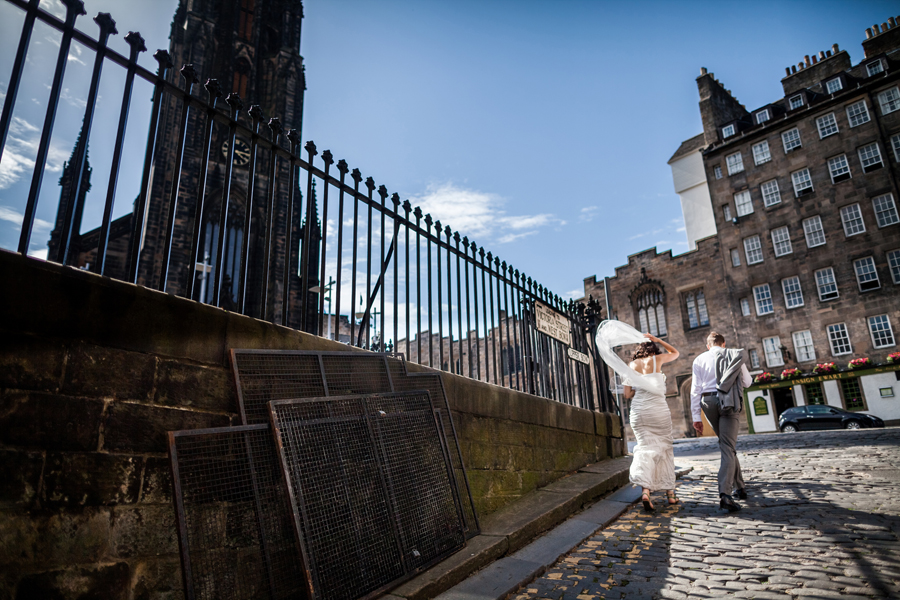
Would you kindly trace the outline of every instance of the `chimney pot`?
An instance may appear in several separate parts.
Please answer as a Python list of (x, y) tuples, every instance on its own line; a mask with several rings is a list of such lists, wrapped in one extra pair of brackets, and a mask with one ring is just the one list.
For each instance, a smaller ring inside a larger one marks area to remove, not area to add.
[(882, 32), (879, 29), (879, 28), (878, 24), (873, 24), (872, 28), (874, 35), (878, 35)]
[(790, 67), (786, 67), (785, 69), (786, 71), (786, 76), (790, 76), (791, 75), (791, 71)]
[(873, 37), (873, 33), (871, 28), (867, 28), (866, 31), (866, 38), (867, 40), (872, 38)]
[(701, 76), (707, 75), (708, 73), (708, 72), (706, 67), (701, 67), (700, 72), (701, 72)]
[(886, 32), (888, 29), (887, 23), (885, 22), (886, 23), (882, 23), (881, 28), (882, 33)]
[(817, 56), (813, 55), (811, 60), (813, 65), (817, 64), (818, 61)]
[(827, 58), (832, 56), (832, 54), (831, 50), (828, 50), (825, 53)]
[(896, 22), (894, 17), (890, 17), (888, 20), (888, 25), (889, 23), (890, 28), (892, 28), (896, 26)]
[(795, 74), (797, 71), (797, 67), (793, 65), (791, 67), (792, 74)]
[(804, 62), (807, 67), (811, 65), (810, 55), (805, 55), (804, 58)]
[(837, 43), (836, 43), (832, 45), (832, 51), (835, 55), (836, 54), (839, 52), (839, 47)]
[(820, 51), (818, 54), (818, 58), (820, 61), (825, 59), (826, 57), (826, 55), (824, 51)]

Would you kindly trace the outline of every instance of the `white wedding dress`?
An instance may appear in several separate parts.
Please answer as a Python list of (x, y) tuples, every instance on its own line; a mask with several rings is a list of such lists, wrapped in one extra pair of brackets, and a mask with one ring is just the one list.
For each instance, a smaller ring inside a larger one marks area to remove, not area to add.
[[(629, 421), (636, 438), (637, 443), (633, 451), (633, 460), (630, 470), (630, 481), (636, 485), (652, 490), (675, 490), (675, 477), (671, 415), (665, 399), (666, 377), (663, 373), (642, 374), (629, 367), (612, 349), (618, 346), (648, 341), (642, 334), (627, 324), (617, 321), (604, 321), (599, 327), (596, 339), (598, 351), (605, 362), (622, 377), (622, 383), (634, 388)], [(656, 356), (653, 360), (653, 370), (656, 371)]]

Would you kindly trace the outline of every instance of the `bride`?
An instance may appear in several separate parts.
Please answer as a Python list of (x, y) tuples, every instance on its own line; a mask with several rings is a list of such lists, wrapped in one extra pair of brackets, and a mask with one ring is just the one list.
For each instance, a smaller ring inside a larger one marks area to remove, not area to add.
[[(676, 504), (673, 444), (671, 415), (665, 399), (666, 377), (660, 370), (662, 365), (678, 358), (679, 352), (671, 345), (650, 334), (642, 334), (626, 323), (608, 320), (601, 323), (596, 338), (598, 351), (605, 362), (622, 377), (624, 397), (632, 400), (629, 421), (637, 441), (630, 470), (630, 482), (642, 486), (642, 504), (646, 510), (651, 511), (655, 509), (650, 499), (650, 493), (655, 490), (666, 490), (669, 504)], [(627, 365), (612, 349), (626, 344), (640, 344)], [(663, 346), (668, 354), (661, 354), (657, 343)]]

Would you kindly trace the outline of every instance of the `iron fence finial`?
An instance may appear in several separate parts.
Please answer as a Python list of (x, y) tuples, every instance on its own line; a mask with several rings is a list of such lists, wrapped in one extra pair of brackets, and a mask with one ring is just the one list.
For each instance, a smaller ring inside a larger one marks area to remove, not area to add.
[(160, 74), (161, 76), (165, 71), (174, 67), (174, 63), (171, 58), (167, 50), (163, 49), (159, 49), (154, 53), (153, 58), (158, 62)]
[(375, 189), (376, 185), (374, 180), (372, 177), (368, 177), (365, 181), (365, 184), (367, 188), (371, 191)]
[(221, 87), (217, 79), (207, 79), (204, 86), (209, 96), (209, 103), (212, 108), (215, 108), (216, 102), (222, 95)]
[[(318, 154), (316, 146), (313, 141), (309, 141), (304, 145), (305, 150), (309, 153), (310, 157), (314, 156)], [(297, 132), (296, 135), (298, 139), (299, 144), (299, 132)], [(295, 131), (294, 129), (290, 131)], [(290, 133), (288, 135), (290, 138)]]
[(188, 86), (188, 87), (199, 82), (199, 78), (197, 73), (194, 68), (193, 64), (185, 64), (180, 70), (181, 75), (185, 80)]
[(233, 112), (233, 120), (237, 120), (238, 114), (243, 107), (243, 101), (237, 93), (232, 92), (226, 97), (225, 102), (232, 108)]
[(109, 13), (104, 13), (100, 12), (93, 20), (101, 29), (99, 40), (102, 44), (106, 44), (106, 38), (110, 35), (116, 35), (118, 32), (116, 28), (116, 23)]
[(326, 165), (330, 165), (334, 163), (333, 155), (331, 151), (326, 149), (322, 154), (322, 158), (323, 162), (325, 162)]
[(138, 53), (147, 51), (145, 41), (139, 32), (129, 31), (127, 35), (124, 38), (131, 48), (132, 53)]
[(358, 168), (357, 170), (356, 168), (352, 170), (351, 175), (352, 179), (358, 184), (362, 179), (362, 177), (361, 173)]
[(349, 170), (349, 167), (347, 163), (344, 159), (340, 159), (337, 164), (337, 167), (339, 171), (342, 175), (342, 177), (346, 175), (346, 174)]

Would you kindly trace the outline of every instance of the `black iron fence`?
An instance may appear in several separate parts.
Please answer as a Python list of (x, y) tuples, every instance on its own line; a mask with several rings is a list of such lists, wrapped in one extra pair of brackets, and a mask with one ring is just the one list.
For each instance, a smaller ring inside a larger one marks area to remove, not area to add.
[[(108, 37), (117, 33), (114, 20), (105, 13), (94, 18), (100, 30), (96, 41), (75, 28), (76, 19), (85, 12), (81, 0), (64, 0), (66, 18), (58, 18), (39, 8), (39, 0), (5, 0), (26, 12), (0, 120), (0, 160), (3, 153), (36, 20), (63, 33), (22, 221), (18, 252), (28, 253), (70, 46), (73, 40), (94, 52), (94, 64), (80, 133), (85, 142), (74, 150), (68, 202), (62, 203), (48, 260), (80, 266), (91, 256), (91, 270), (373, 350), (398, 352), (421, 364), (590, 409), (619, 412), (608, 390), (606, 370), (593, 348), (593, 332), (601, 317), (599, 304), (567, 302), (518, 269), (388, 189), (309, 141), (301, 149), (299, 131), (284, 131), (278, 118), (265, 119), (259, 106), (245, 107), (236, 92), (226, 95), (216, 79), (208, 79), (199, 91), (199, 75), (191, 64), (180, 67), (180, 86), (171, 75), (172, 60), (165, 50), (155, 52), (156, 74), (138, 65), (137, 58), (146, 49), (139, 33), (128, 33), (129, 57), (107, 48)], [(126, 73), (102, 221), (96, 231), (79, 232), (84, 190), (87, 149), (105, 60), (122, 66)], [(113, 227), (112, 217), (135, 78), (151, 84), (154, 90), (139, 193), (128, 226)], [(176, 111), (176, 131), (161, 131), (163, 110)], [(111, 247), (120, 247), (122, 269), (110, 268)], [(176, 174), (165, 188), (153, 174), (162, 169)], [(163, 214), (164, 227), (148, 227), (146, 214)], [(224, 139), (225, 157), (210, 151), (214, 140)], [(197, 157), (197, 173), (188, 173), (185, 155)], [(244, 191), (240, 207), (233, 202), (236, 186)], [(163, 135), (174, 141), (164, 154), (160, 141)], [(219, 184), (210, 190), (211, 171), (217, 171)]]

